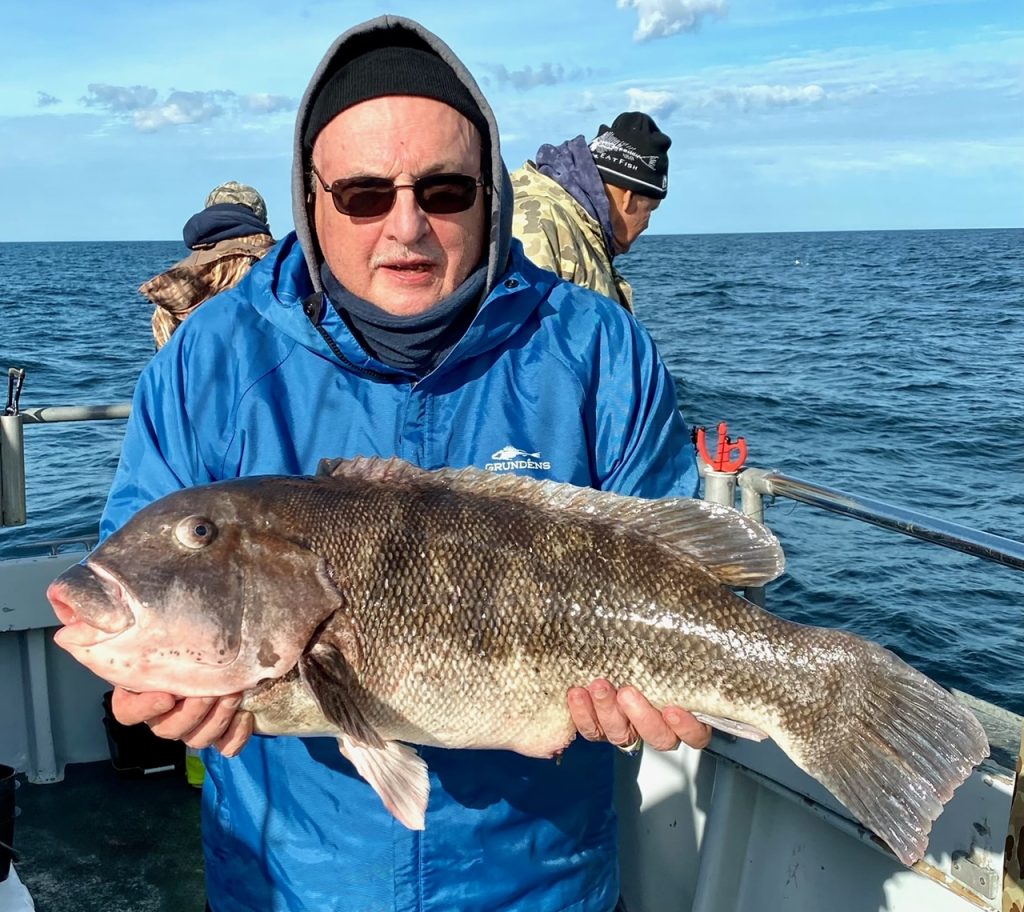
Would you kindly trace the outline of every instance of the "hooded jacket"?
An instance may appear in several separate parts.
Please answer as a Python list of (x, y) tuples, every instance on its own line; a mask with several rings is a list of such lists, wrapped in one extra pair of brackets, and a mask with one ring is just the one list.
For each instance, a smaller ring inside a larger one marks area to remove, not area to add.
[[(182, 486), (253, 474), (310, 474), (321, 457), (399, 456), (425, 468), (475, 466), (497, 473), (512, 471), (647, 497), (694, 494), (698, 477), (688, 433), (676, 406), (673, 381), (644, 330), (618, 305), (533, 266), (509, 237), (509, 187), (490, 110), (469, 74), (440, 41), (409, 20), (383, 16), (342, 36), (325, 58), (299, 111), (294, 182), (296, 234), (287, 237), (234, 288), (197, 309), (140, 375), (119, 466), (100, 528), (105, 537), (145, 504)], [(612, 796), (613, 747), (577, 740), (558, 763), (506, 752), (419, 748), (431, 773), (425, 831), (413, 833), (394, 820), (329, 738), (253, 737), (233, 760), (208, 749), (202, 813), (207, 886), (213, 912), (400, 912), (612, 910), (618, 897), (617, 846)], [(368, 357), (333, 308), (321, 306), (316, 245), (306, 211), (306, 182), (301, 137), (314, 85), (350, 41), (384, 28), (408, 31), (445, 59), (480, 99), (489, 127), (497, 191), (492, 209), (486, 297), (464, 336), (438, 366), (420, 380)]]
[(528, 161), (511, 175), (515, 199), (513, 221), (513, 233), (522, 243), (527, 256), (536, 264), (557, 274), (566, 280), (581, 285), (620, 302), (627, 310), (632, 311), (632, 287), (614, 266), (602, 225), (554, 178), (542, 172), (533, 161)]

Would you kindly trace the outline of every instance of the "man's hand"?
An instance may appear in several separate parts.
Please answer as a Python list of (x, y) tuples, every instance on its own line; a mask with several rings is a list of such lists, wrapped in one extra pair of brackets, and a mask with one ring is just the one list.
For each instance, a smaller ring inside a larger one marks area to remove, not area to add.
[(628, 748), (640, 739), (655, 749), (662, 751), (674, 750), (681, 742), (696, 750), (706, 747), (711, 738), (711, 727), (697, 720), (691, 713), (676, 707), (668, 707), (658, 712), (635, 687), (625, 686), (617, 691), (607, 680), (597, 679), (586, 688), (574, 687), (568, 691), (568, 706), (574, 723), (582, 736), (591, 741), (605, 740), (621, 748)]
[(192, 748), (214, 747), (227, 757), (237, 756), (254, 730), (252, 713), (238, 710), (242, 695), (236, 694), (213, 698), (191, 697), (180, 699), (170, 694), (158, 692), (136, 693), (115, 686), (112, 698), (112, 710), (116, 720), (128, 726), (144, 721), (157, 736), (172, 740), (180, 740)]

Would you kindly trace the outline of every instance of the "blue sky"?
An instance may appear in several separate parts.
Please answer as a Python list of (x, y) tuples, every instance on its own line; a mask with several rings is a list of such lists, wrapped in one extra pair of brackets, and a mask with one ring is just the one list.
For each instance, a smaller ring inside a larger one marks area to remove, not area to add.
[(355, 23), (388, 11), (416, 18), (450, 44), (475, 74), (497, 113), (508, 165), (515, 168), (541, 144), (594, 133), (622, 110), (648, 110), (672, 137), (670, 195), (652, 220), (651, 233), (682, 233), (905, 228), (1021, 227), (1024, 221), (1024, 4), (1019, 0), (523, 0), (513, 3), (347, 0), (182, 0), (150, 5), (116, 0), (35, 0), (6, 6), (0, 49), (0, 241), (174, 239), (214, 185), (233, 178), (263, 191), (276, 236), (290, 229), (289, 159), (294, 110), (313, 69), (335, 36)]

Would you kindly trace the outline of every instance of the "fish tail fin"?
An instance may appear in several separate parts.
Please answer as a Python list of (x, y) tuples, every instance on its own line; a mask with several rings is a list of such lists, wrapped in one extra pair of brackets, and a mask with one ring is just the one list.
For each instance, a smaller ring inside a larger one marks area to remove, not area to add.
[(813, 760), (804, 753), (799, 764), (832, 792), (868, 827), (883, 839), (902, 862), (909, 866), (924, 855), (931, 826), (954, 791), (990, 751), (986, 733), (974, 715), (945, 690), (886, 649), (868, 641), (861, 641), (866, 649), (857, 656), (857, 684), (848, 679), (836, 707), (837, 723), (844, 731), (836, 738), (824, 738), (813, 747)]

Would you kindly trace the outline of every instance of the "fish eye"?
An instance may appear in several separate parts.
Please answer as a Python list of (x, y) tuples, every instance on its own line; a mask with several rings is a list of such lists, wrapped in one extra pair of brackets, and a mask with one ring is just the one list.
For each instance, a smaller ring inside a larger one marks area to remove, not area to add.
[(214, 523), (206, 517), (194, 515), (182, 519), (175, 528), (174, 534), (179, 543), (188, 549), (196, 550), (206, 547), (216, 538), (217, 529)]

